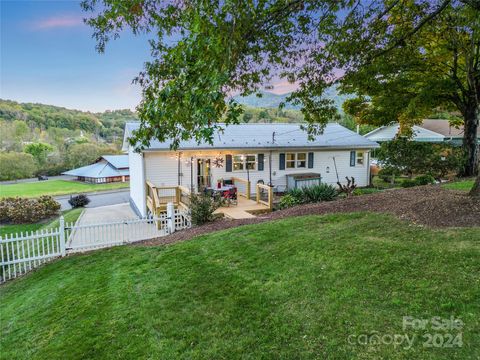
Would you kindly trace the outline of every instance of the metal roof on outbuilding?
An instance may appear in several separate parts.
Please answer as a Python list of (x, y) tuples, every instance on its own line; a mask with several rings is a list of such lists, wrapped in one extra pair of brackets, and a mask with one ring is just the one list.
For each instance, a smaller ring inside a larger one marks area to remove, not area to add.
[[(104, 156), (104, 161), (101, 160), (93, 164), (78, 168), (62, 173), (64, 175), (89, 178), (104, 178), (108, 177), (129, 176), (128, 161), (128, 155), (121, 155), (127, 157), (127, 168), (119, 169), (115, 168)], [(117, 165), (124, 165), (123, 159), (119, 161), (118, 160)]]
[(128, 155), (105, 155), (101, 157), (104, 159), (116, 168), (118, 169), (122, 169), (129, 168), (129, 162)]
[[(372, 131), (363, 136), (369, 140), (381, 142), (384, 141), (389, 141), (393, 139), (397, 136), (400, 127), (398, 123), (386, 126), (383, 126)], [(412, 128), (413, 136), (413, 140), (421, 142), (440, 142), (444, 141), (444, 136), (433, 131), (414, 125)]]
[[(307, 132), (301, 128), (302, 124), (280, 123), (272, 123), (270, 124), (243, 124), (223, 126), (223, 130), (216, 132), (213, 139), (213, 144), (203, 142), (199, 144), (193, 139), (180, 142), (179, 150), (202, 149), (269, 149), (292, 148), (340, 148), (344, 149), (365, 148), (377, 148), (378, 144), (336, 123), (331, 123), (327, 124), (322, 134), (315, 136), (313, 140), (309, 140)], [(147, 150), (170, 150), (170, 143), (153, 140)], [(133, 131), (139, 128), (139, 122), (132, 122), (125, 125), (124, 149), (126, 146), (126, 141), (131, 135)]]

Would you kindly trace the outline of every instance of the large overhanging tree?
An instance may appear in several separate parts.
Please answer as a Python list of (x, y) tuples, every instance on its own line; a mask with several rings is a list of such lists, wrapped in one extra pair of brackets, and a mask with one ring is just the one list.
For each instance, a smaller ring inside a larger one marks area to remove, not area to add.
[(417, 121), (434, 108), (440, 106), (460, 110), (465, 120), (465, 145), (468, 155), (465, 173), (472, 174), (476, 171), (476, 130), (478, 126), (480, 83), (479, 58), (480, 4), (478, 0), (329, 0), (315, 1), (281, 0), (236, 1), (86, 0), (81, 5), (93, 14), (87, 21), (93, 28), (99, 51), (104, 51), (108, 41), (119, 36), (124, 28), (130, 28), (135, 33), (151, 33), (152, 58), (136, 80), (143, 87), (143, 99), (138, 109), (142, 125), (131, 141), (146, 147), (151, 139), (170, 140), (175, 149), (181, 140), (193, 137), (198, 141), (210, 141), (220, 122), (228, 124), (237, 122), (243, 109), (229, 97), (234, 93), (246, 95), (254, 92), (278, 76), (298, 84), (298, 90), (292, 94), (291, 100), (301, 105), (310, 134), (315, 135), (328, 121), (337, 116), (333, 103), (321, 97), (324, 90), (336, 82), (344, 91), (357, 94), (358, 98), (348, 104), (348, 110), (364, 121), (375, 123), (398, 121), (406, 128)]

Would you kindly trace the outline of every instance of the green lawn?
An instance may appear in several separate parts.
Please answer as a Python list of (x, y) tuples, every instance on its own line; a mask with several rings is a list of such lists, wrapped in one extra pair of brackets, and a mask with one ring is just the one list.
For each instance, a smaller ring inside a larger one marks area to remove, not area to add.
[[(10, 234), (15, 233), (36, 231), (42, 229), (58, 227), (59, 223), (59, 219), (55, 219), (44, 223), (25, 224), (5, 225), (0, 226), (0, 236), (4, 236), (6, 234)], [(75, 222), (78, 218), (83, 210), (83, 208), (78, 208), (76, 209), (69, 210), (62, 212), (62, 213), (66, 222)]]
[(61, 180), (49, 180), (47, 181), (42, 181), (30, 183), (21, 183), (5, 185), (0, 185), (0, 197), (13, 197), (17, 196), (24, 197), (38, 197), (42, 195), (55, 195), (74, 194), (88, 192), (92, 192), (117, 189), (122, 188), (127, 188), (130, 184), (127, 182), (123, 183), (121, 182), (105, 184), (91, 184), (73, 181)]
[[(301, 217), (241, 227), (199, 237), (190, 241), (170, 246), (146, 247), (124, 246), (66, 258), (47, 265), (31, 274), (0, 287), (2, 302), (1, 320), (0, 358), (52, 359), (57, 358), (120, 359), (355, 359), (479, 359), (480, 352), (480, 228), (466, 229), (432, 230), (405, 223), (386, 215), (358, 213), (352, 214)], [(424, 348), (424, 334), (458, 335), (459, 330), (443, 331), (402, 329), (403, 316), (425, 319), (455, 316), (465, 323), (461, 331), (463, 346), (456, 348)], [(386, 335), (406, 334), (415, 340), (410, 350), (392, 345), (362, 345), (354, 342), (360, 334), (375, 334)]]
[(468, 191), (472, 188), (474, 181), (475, 180), (471, 179), (469, 180), (465, 180), (448, 183), (447, 183), (442, 186), (448, 189), (457, 190)]

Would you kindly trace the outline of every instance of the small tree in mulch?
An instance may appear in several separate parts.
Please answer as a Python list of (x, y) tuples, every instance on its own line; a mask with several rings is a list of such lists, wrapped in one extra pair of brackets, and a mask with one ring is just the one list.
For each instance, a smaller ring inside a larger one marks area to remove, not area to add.
[(347, 184), (343, 184), (338, 181), (337, 184), (339, 187), (341, 193), (345, 193), (347, 197), (348, 198), (352, 196), (354, 191), (357, 187), (354, 177), (348, 178), (350, 177), (345, 177), (347, 181)]

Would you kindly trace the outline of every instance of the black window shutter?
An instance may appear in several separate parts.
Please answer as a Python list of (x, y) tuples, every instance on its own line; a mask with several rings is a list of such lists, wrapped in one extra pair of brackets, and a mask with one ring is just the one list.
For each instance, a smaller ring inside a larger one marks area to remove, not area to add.
[(285, 153), (280, 153), (279, 156), (279, 170), (285, 170)]
[(350, 166), (353, 167), (355, 166), (356, 158), (356, 153), (355, 151), (351, 151), (350, 154)]
[(264, 169), (264, 154), (258, 154), (258, 169), (259, 171), (263, 171)]
[(226, 155), (226, 162), (225, 166), (226, 172), (232, 172), (232, 155)]
[(313, 168), (314, 166), (314, 154), (313, 152), (309, 152), (308, 155), (308, 168)]

